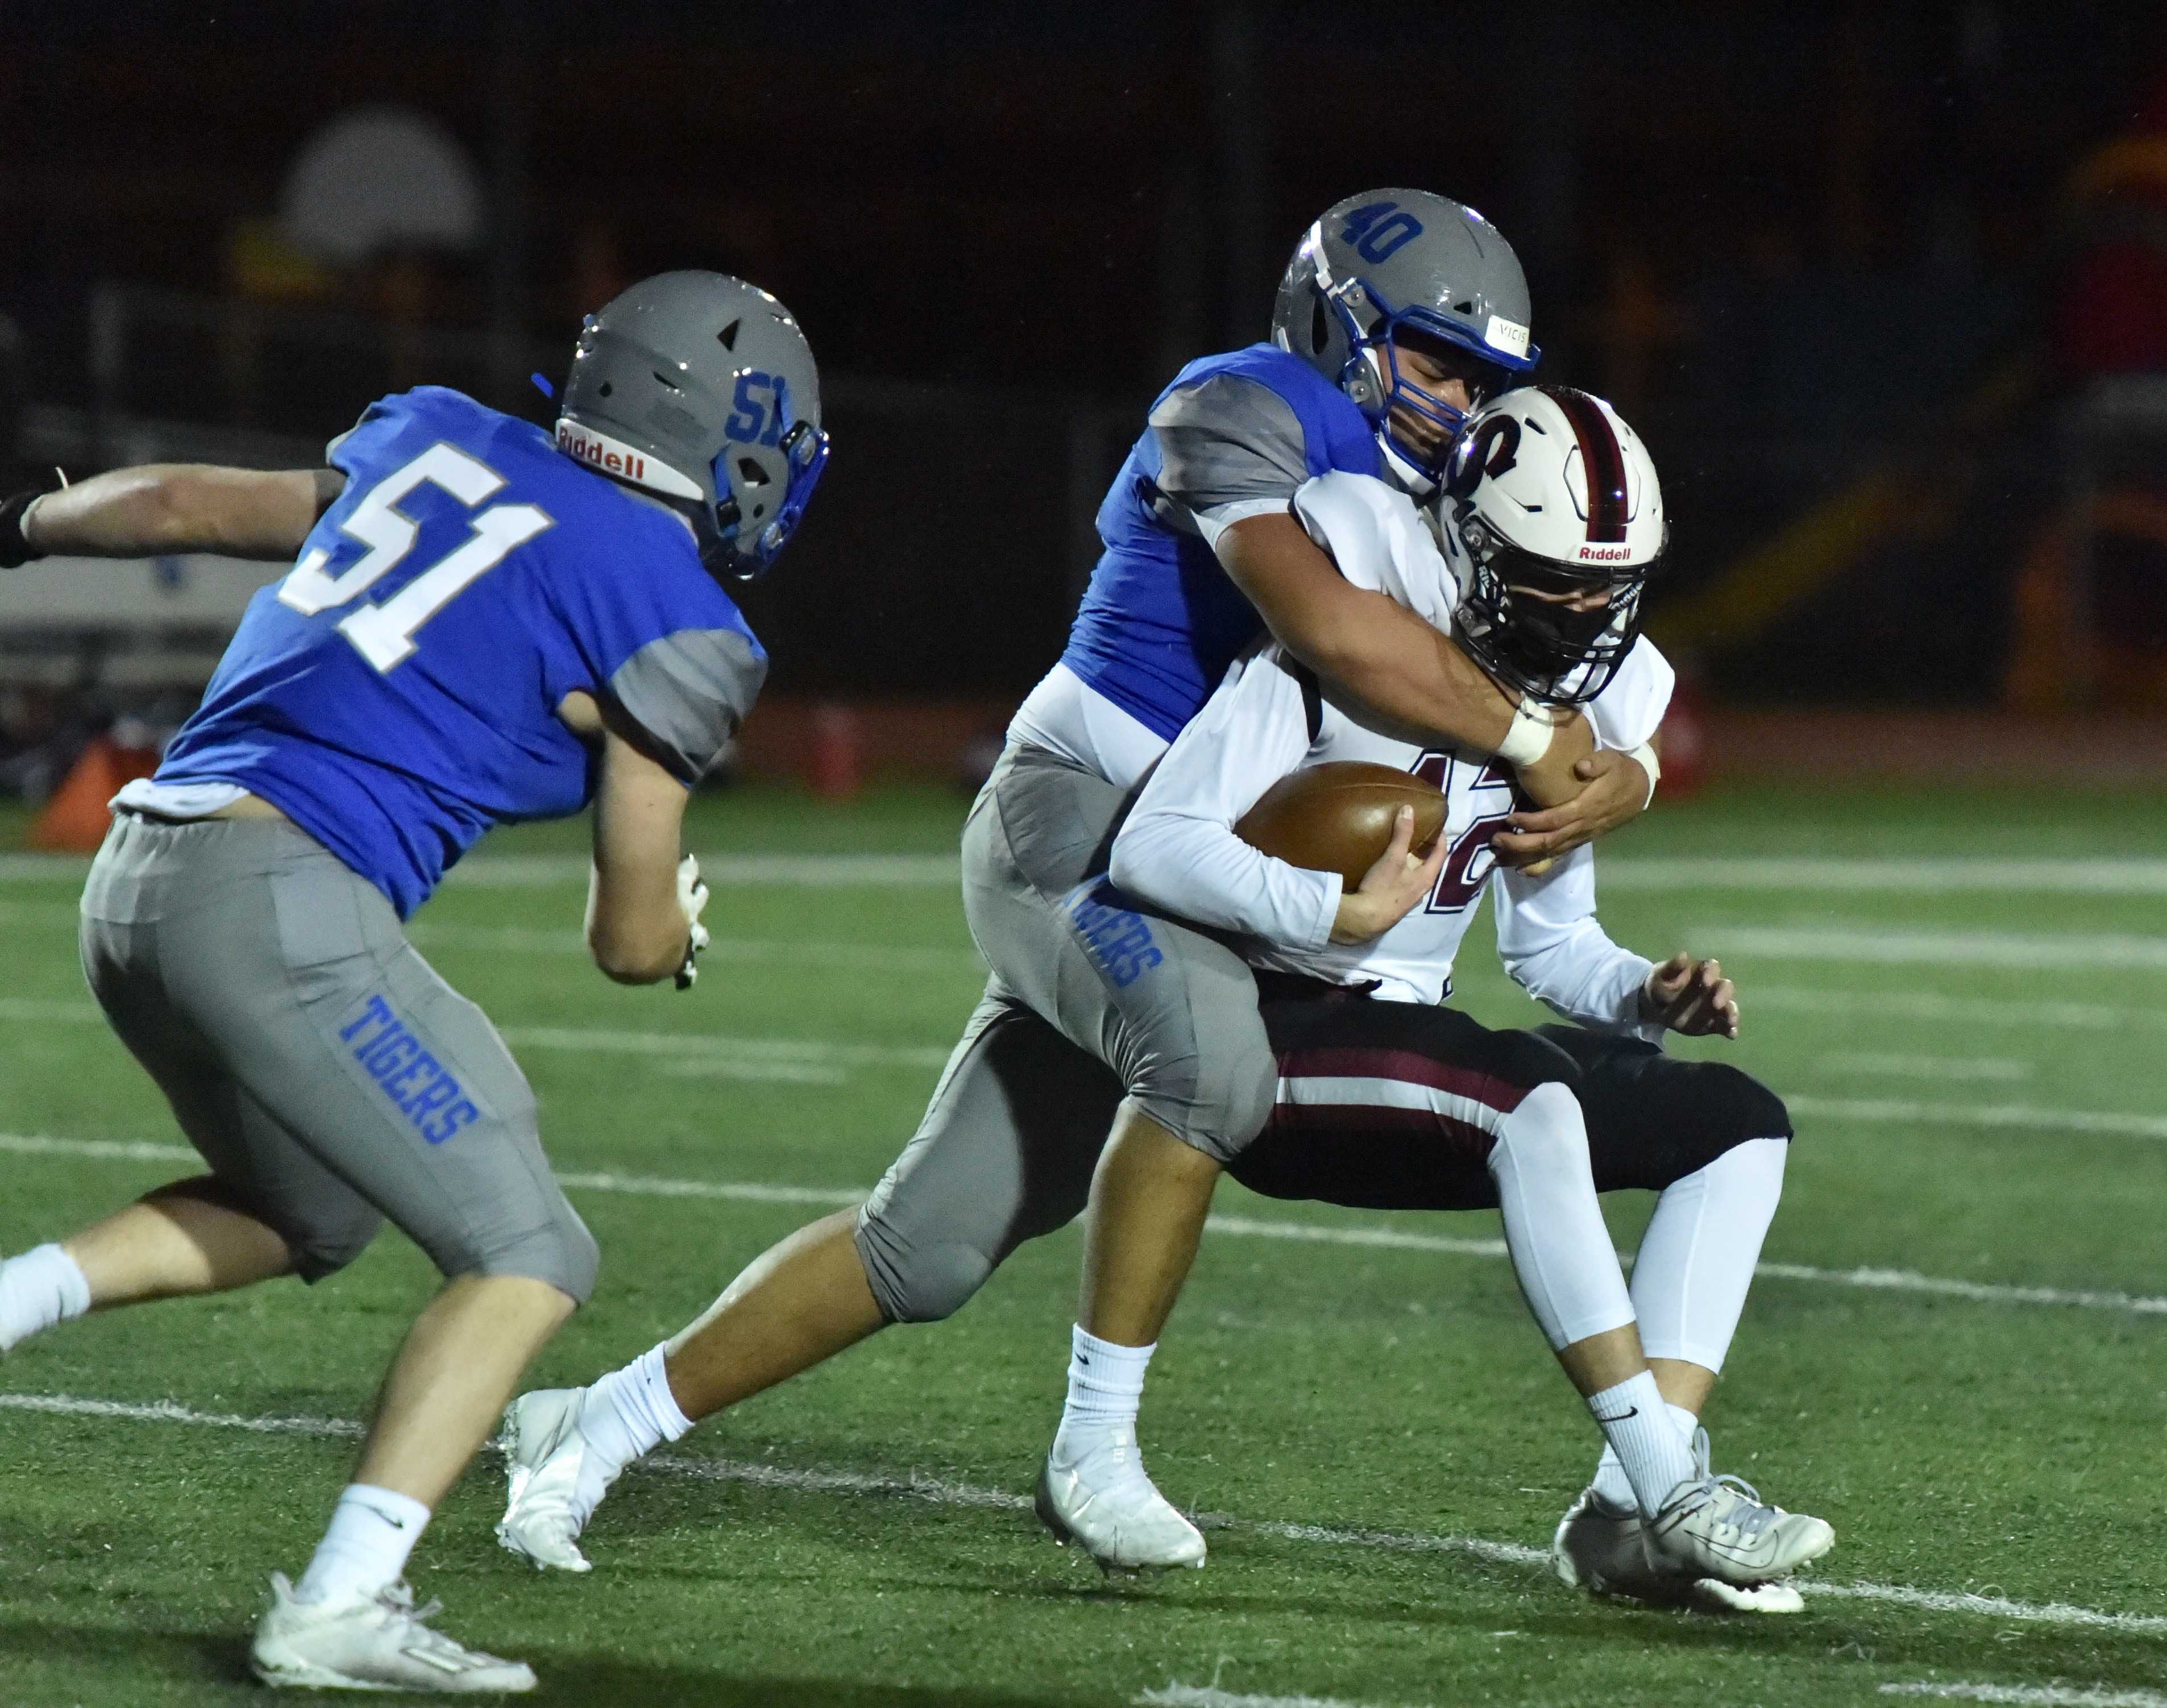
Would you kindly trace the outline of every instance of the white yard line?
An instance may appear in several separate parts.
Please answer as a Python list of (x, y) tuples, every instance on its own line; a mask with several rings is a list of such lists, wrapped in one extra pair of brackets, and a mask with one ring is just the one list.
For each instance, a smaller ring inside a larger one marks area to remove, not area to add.
[[(699, 853), (702, 876), (713, 886), (777, 885), (815, 887), (955, 887), (959, 881), (959, 859), (956, 854), (714, 854)], [(591, 865), (586, 854), (480, 855), (457, 865), (444, 880), (447, 886), (465, 887), (528, 888), (586, 883)]]
[[(2115, 1292), (1984, 1282), (1878, 1267), (1837, 1268), (1768, 1261), (1756, 1272), (1765, 1278), (1888, 1293), (1953, 1298), (1981, 1303), (2089, 1309), (2144, 1316), (2167, 1315), (2167, 1298)], [(1317, 1224), (1231, 1214), (1213, 1215), (1206, 1225), (1216, 1235), (1498, 1260), (1507, 1256), (1502, 1240), (1453, 1237), (1399, 1229)], [(558, 1177), (569, 1188), (643, 1197), (847, 1207), (862, 1201), (866, 1189), (671, 1178), (605, 1171), (562, 1171)], [(85, 1140), (0, 1134), (0, 1154), (126, 1161), (193, 1162), (197, 1153), (183, 1145), (136, 1140)]]
[(1957, 1105), (1887, 1099), (1851, 1100), (1786, 1094), (1786, 1104), (1793, 1115), (1804, 1118), (1905, 1125), (1942, 1125), (2027, 1131), (2042, 1138), (2070, 1134), (2167, 1140), (2167, 1116), (2065, 1109), (2021, 1105)]
[[(1654, 892), (1708, 890), (1871, 891), (1942, 894), (1988, 892), (2117, 896), (2167, 895), (2167, 859), (1761, 856), (1685, 857), (1605, 855), (1599, 865), (1599, 880), (1607, 890)], [(702, 871), (713, 882), (885, 886), (954, 884), (959, 870), (955, 854), (717, 853), (702, 854)], [(487, 887), (527, 887), (585, 882), (589, 862), (584, 854), (494, 854), (482, 850), (455, 867), (446, 881)], [(81, 856), (0, 854), (0, 882), (79, 881), (90, 863)]]
[(2095, 1031), (2167, 1031), (2167, 1006), (2096, 1003), (2044, 998), (1963, 997), (1931, 991), (1827, 989), (1762, 984), (1757, 978), (1747, 981), (1741, 991), (1741, 1004), (1750, 1015), (1762, 1010), (1833, 1016), (1865, 1022), (1899, 1021), (1926, 1026), (1954, 1025)]
[(1161, 1689), (1147, 1689), (1131, 1699), (1135, 1708), (1371, 1708), (1371, 1705), (1359, 1704), (1336, 1698), (1322, 1698), (1302, 1695), (1267, 1695), (1233, 1692), (1214, 1686), (1186, 1685), (1173, 1680)]
[(1722, 890), (1912, 892), (1935, 894), (2018, 891), (2036, 894), (2123, 896), (2167, 896), (2167, 859), (2019, 859), (1988, 858), (1645, 857), (1600, 854), (1597, 865), (1597, 884), (1604, 891), (1653, 892)]
[[(840, 1044), (822, 1039), (738, 1037), (698, 1032), (648, 1032), (616, 1029), (507, 1024), (497, 1029), (507, 1043), (521, 1048), (660, 1058), (665, 1071), (698, 1076), (830, 1085), (844, 1083), (845, 1068), (872, 1067), (936, 1070), (945, 1065), (951, 1050), (945, 1046)], [(0, 1022), (103, 1024), (103, 1016), (93, 1002), (0, 997)]]
[[(942, 1505), (1021, 1512), (1031, 1508), (1030, 1498), (1012, 1491), (909, 1474), (888, 1476), (821, 1468), (801, 1469), (682, 1455), (660, 1455), (639, 1462), (636, 1469), (799, 1492), (904, 1497)], [(1893, 1584), (1833, 1582), (1809, 1577), (1800, 1584), (1808, 1597), (1854, 1600), (1934, 1614), (1968, 1614), (2000, 1620), (2148, 1635), (2167, 1634), (2167, 1616), (2106, 1611), (2061, 1603), (2038, 1603)], [(360, 1434), (359, 1425), (343, 1420), (303, 1417), (254, 1417), (197, 1412), (170, 1402), (140, 1404), (64, 1395), (0, 1393), (0, 1410), (238, 1430), (256, 1433), (347, 1437)], [(1337, 1528), (1206, 1514), (1204, 1526), (1304, 1544), (1464, 1555), (1488, 1562), (1547, 1570), (1550, 1554), (1543, 1548), (1467, 1536)]]
[(803, 1067), (877, 1066), (936, 1069), (945, 1065), (951, 1052), (948, 1047), (840, 1044), (816, 1039), (723, 1037), (710, 1034), (644, 1032), (608, 1029), (507, 1025), (498, 1028), (506, 1040), (515, 1046), (663, 1057), (679, 1062), (697, 1061), (714, 1065), (706, 1071), (718, 1071), (733, 1063), (784, 1064)]
[(2167, 937), (2116, 933), (2028, 933), (1961, 930), (1899, 930), (1874, 927), (1761, 927), (1733, 923), (1695, 924), (1685, 934), (1698, 950), (1726, 956), (1759, 955), (1776, 960), (1883, 965), (1943, 965), (2037, 970), (2111, 968), (2127, 971), (2167, 970)]
[[(902, 971), (951, 972), (983, 981), (986, 965), (973, 948), (715, 938), (702, 953), (702, 967), (710, 967), (722, 960), (787, 961), (794, 965)], [(580, 932), (574, 929), (513, 925), (492, 926), (435, 922), (424, 918), (409, 930), (414, 943), (427, 952), (442, 947), (585, 958), (589, 952)], [(0, 919), (4, 919), (6, 904), (0, 904)]]
[(2013, 1082), (2033, 1076), (2037, 1068), (2032, 1061), (2005, 1058), (1957, 1056), (1868, 1052), (1833, 1053), (1818, 1058), (1816, 1066), (1824, 1074), (1924, 1079), (1931, 1081)]
[(2144, 1690), (2123, 1690), (2105, 1686), (2048, 1685), (2045, 1686), (2000, 1685), (1980, 1681), (1886, 1683), (1878, 1687), (1881, 1694), (1902, 1697), (1962, 1700), (2001, 1705), (2016, 1705), (2016, 1708), (2167, 1708), (2167, 1695)]
[[(1746, 1010), (1836, 1016), (1864, 1022), (1905, 1021), (1925, 1026), (2001, 1026), (2037, 1029), (2167, 1031), (2167, 1007), (2022, 998), (1956, 997), (1926, 991), (1857, 991), (1764, 985), (1755, 981), (1744, 994)], [(0, 1021), (103, 1023), (96, 1005), (86, 1001), (0, 997)]]

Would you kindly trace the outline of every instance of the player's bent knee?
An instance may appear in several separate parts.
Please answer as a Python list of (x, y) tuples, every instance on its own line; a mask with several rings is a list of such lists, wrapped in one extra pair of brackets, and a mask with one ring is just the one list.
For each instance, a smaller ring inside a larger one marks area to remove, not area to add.
[(1225, 1039), (1213, 1050), (1177, 1055), (1153, 1053), (1151, 1066), (1135, 1076), (1128, 1100), (1180, 1140), (1224, 1165), (1234, 1160), (1259, 1136), (1274, 1107), (1278, 1087), (1278, 1064), (1259, 1023), (1253, 1037)]
[(1726, 1136), (1725, 1150), (1750, 1140), (1766, 1138), (1789, 1140), (1795, 1136), (1793, 1124), (1783, 1098), (1754, 1076), (1728, 1064), (1706, 1064), (1705, 1081), (1712, 1124)]
[(892, 1323), (924, 1323), (944, 1319), (962, 1308), (987, 1281), (995, 1266), (993, 1257), (968, 1243), (940, 1240), (920, 1245), (900, 1235), (877, 1217), (868, 1215), (860, 1219), (855, 1241), (872, 1294), (886, 1319)]
[(1566, 1083), (1551, 1079), (1530, 1087), (1507, 1116), (1525, 1114), (1535, 1118), (1513, 1121), (1509, 1137), (1500, 1131), (1490, 1151), (1489, 1161), (1493, 1175), (1507, 1155), (1519, 1169), (1580, 1174), (1590, 1166), (1590, 1146), (1576, 1095)]
[(370, 1245), (382, 1225), (383, 1218), (373, 1210), (363, 1210), (332, 1222), (320, 1223), (301, 1230), (278, 1229), (294, 1255), (295, 1272), (307, 1283), (311, 1285), (346, 1268)]
[(559, 1214), (540, 1226), (473, 1254), (463, 1263), (442, 1265), (448, 1277), (465, 1274), (522, 1277), (540, 1281), (564, 1293), (577, 1304), (584, 1304), (591, 1295), (598, 1277), (600, 1254), (597, 1242), (576, 1213), (565, 1203)]

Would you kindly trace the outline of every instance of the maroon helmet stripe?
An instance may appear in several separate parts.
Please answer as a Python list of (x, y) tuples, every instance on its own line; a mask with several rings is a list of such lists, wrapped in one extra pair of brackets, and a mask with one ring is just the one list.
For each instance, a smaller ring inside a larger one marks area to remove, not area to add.
[(1589, 496), (1587, 539), (1592, 543), (1625, 542), (1629, 516), (1624, 457), (1615, 432), (1603, 410), (1584, 392), (1565, 387), (1544, 387), (1544, 390), (1560, 407), (1576, 434), (1587, 478)]

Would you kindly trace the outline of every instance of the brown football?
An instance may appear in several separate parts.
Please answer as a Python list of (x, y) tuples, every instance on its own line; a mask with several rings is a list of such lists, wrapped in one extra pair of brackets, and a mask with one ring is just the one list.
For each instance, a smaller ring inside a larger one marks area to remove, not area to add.
[(1258, 850), (1305, 869), (1339, 872), (1348, 889), (1354, 889), (1388, 846), (1396, 808), (1405, 804), (1415, 811), (1413, 849), (1419, 854), (1428, 849), (1444, 826), (1446, 799), (1441, 790), (1416, 775), (1371, 762), (1327, 762), (1294, 772), (1274, 785), (1234, 827), (1237, 835)]

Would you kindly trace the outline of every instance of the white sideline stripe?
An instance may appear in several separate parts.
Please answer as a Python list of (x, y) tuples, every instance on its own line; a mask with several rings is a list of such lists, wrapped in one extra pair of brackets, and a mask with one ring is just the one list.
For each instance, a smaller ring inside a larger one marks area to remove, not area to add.
[(1968, 1126), (1995, 1129), (2029, 1129), (2042, 1138), (2064, 1133), (2167, 1140), (2167, 1117), (2107, 1112), (2059, 1109), (2021, 1105), (1955, 1105), (1889, 1099), (1851, 1100), (1787, 1095), (1785, 1103), (1793, 1114), (1810, 1118), (1912, 1124)]
[[(1911, 1271), (1863, 1266), (1846, 1269), (1767, 1261), (1756, 1268), (1763, 1278), (1959, 1298), (1978, 1303), (2095, 1309), (2148, 1316), (2167, 1315), (2167, 1298), (2139, 1296), (2116, 1291), (2060, 1288), (1931, 1277)], [(1208, 1229), (1221, 1235), (1493, 1259), (1508, 1256), (1502, 1240), (1460, 1238), (1380, 1228), (1321, 1225), (1219, 1214), (1208, 1219)], [(842, 1206), (856, 1205), (866, 1196), (863, 1189), (676, 1179), (605, 1171), (566, 1171), (557, 1176), (564, 1187), (632, 1196)], [(197, 1154), (188, 1146), (153, 1141), (82, 1140), (0, 1134), (0, 1154), (64, 1156), (114, 1161), (193, 1161)]]
[(1818, 1060), (1820, 1071), (1841, 1075), (1915, 1078), (1941, 1081), (1985, 1081), (2011, 1082), (2032, 1076), (2037, 1068), (2032, 1061), (2012, 1059), (1865, 1052), (1827, 1054)]
[(1890, 965), (1923, 965), (2031, 969), (2116, 968), (2124, 970), (2167, 970), (2167, 937), (2114, 933), (2027, 933), (1963, 931), (1899, 931), (1868, 928), (1790, 928), (1709, 923), (1688, 928), (1688, 939), (1725, 955), (1756, 954), (1780, 960)]
[[(939, 1504), (1015, 1511), (1030, 1510), (1031, 1499), (1016, 1493), (930, 1478), (811, 1469), (660, 1454), (638, 1463), (644, 1470), (793, 1491), (904, 1496)], [(2146, 1634), (2167, 1633), (2167, 1616), (2109, 1612), (2060, 1603), (2042, 1604), (1884, 1584), (1828, 1582), (1815, 1578), (1801, 1584), (1808, 1595), (1856, 1600), (1935, 1613), (1966, 1613), (2005, 1620)], [(348, 1437), (361, 1434), (360, 1425), (347, 1420), (305, 1417), (252, 1417), (197, 1412), (171, 1402), (138, 1404), (65, 1395), (0, 1393), (0, 1409), (235, 1429), (257, 1433)], [(1548, 1568), (1548, 1550), (1474, 1537), (1348, 1529), (1257, 1520), (1206, 1514), (1203, 1526), (1302, 1543), (1465, 1555), (1493, 1563)]]
[(1966, 1700), (2001, 1705), (2022, 1705), (2022, 1708), (2167, 1708), (2167, 1697), (2150, 1691), (2114, 1689), (2104, 1687), (1998, 1685), (1983, 1682), (1954, 1681), (1945, 1683), (1884, 1683), (1878, 1687), (1881, 1694), (1899, 1696)]
[(1212, 1686), (1186, 1685), (1173, 1680), (1161, 1689), (1147, 1689), (1131, 1700), (1135, 1708), (1370, 1708), (1370, 1705), (1359, 1704), (1337, 1698), (1323, 1698), (1301, 1695), (1290, 1695), (1236, 1693)]

